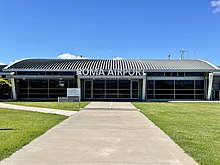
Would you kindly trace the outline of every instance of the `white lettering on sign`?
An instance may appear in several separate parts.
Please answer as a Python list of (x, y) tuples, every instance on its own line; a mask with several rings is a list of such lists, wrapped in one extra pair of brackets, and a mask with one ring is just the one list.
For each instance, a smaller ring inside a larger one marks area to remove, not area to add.
[(127, 76), (125, 75), (132, 76), (140, 76), (144, 75), (144, 70), (142, 69), (111, 69), (107, 70), (99, 69), (77, 69), (77, 75), (88, 76)]

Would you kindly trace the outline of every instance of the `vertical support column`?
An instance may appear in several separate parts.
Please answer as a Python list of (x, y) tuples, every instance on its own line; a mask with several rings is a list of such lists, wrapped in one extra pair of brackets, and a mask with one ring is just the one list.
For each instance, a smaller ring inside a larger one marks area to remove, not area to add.
[(208, 89), (207, 98), (205, 99), (210, 100), (211, 100), (212, 91), (213, 79), (213, 73), (209, 73), (208, 76)]
[(144, 101), (146, 98), (145, 99), (146, 95), (145, 97), (146, 93), (145, 94), (146, 90), (146, 73), (144, 73), (143, 76), (144, 76), (143, 80), (142, 91), (142, 100)]
[(12, 90), (13, 99), (16, 100), (17, 100), (16, 88), (15, 87), (15, 82), (14, 78), (11, 78)]
[(81, 93), (82, 89), (81, 88), (81, 82), (79, 77), (77, 77), (77, 88), (80, 88), (80, 102), (81, 100), (82, 94)]

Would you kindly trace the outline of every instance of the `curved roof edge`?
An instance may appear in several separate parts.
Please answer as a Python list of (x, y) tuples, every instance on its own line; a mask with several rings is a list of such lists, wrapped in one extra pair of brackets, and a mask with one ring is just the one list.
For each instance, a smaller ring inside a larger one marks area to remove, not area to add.
[(22, 58), (24, 59), (16, 60), (5, 67), (4, 66), (3, 71), (6, 69), (7, 69), (13, 65), (19, 62), (30, 59), (32, 58)]
[(220, 70), (220, 68), (213, 64), (205, 60), (203, 60), (199, 59), (199, 60), (208, 64), (209, 65), (210, 65), (215, 68), (215, 69)]
[[(172, 69), (181, 71), (182, 70), (200, 71), (211, 72), (220, 72), (220, 68), (213, 64), (204, 60), (198, 59), (187, 59), (183, 60), (173, 59), (172, 60), (162, 59), (155, 60), (151, 59), (124, 59), (116, 60), (108, 59), (110, 60), (104, 59), (51, 59), (37, 59), (25, 58), (23, 59), (14, 61), (3, 69), (5, 71), (36, 71), (34, 70), (43, 71), (53, 70), (64, 71), (66, 70), (71, 71), (75, 70), (80, 67), (79, 66), (78, 61), (81, 65), (81, 60), (82, 60), (82, 68), (85, 68), (88, 64), (88, 67), (90, 67), (97, 64), (97, 60), (102, 62), (99, 67), (105, 69), (112, 68), (110, 67), (117, 68), (122, 68), (119, 66), (135, 68), (136, 67), (148, 70), (148, 71), (153, 70), (157, 70), (157, 71), (161, 70), (168, 71)], [(64, 64), (68, 62), (69, 67), (66, 69)], [(48, 68), (51, 64), (52, 68)], [(109, 64), (109, 67), (106, 67), (107, 64)], [(116, 62), (112, 64), (112, 61)], [(47, 66), (46, 68), (43, 66)]]

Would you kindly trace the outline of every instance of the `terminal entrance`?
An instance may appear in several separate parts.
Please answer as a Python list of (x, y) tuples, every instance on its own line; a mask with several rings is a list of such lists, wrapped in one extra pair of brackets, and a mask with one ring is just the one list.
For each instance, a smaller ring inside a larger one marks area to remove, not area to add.
[(84, 80), (84, 98), (87, 99), (117, 99), (126, 100), (135, 99), (139, 99), (140, 96), (139, 91), (139, 80)]

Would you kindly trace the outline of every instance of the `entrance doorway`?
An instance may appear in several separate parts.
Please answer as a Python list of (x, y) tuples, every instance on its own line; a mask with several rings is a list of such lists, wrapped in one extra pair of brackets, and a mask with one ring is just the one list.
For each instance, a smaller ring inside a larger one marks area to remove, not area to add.
[(139, 80), (102, 80), (98, 79), (100, 80), (84, 80), (84, 98), (87, 99), (120, 99), (122, 100), (139, 99)]

